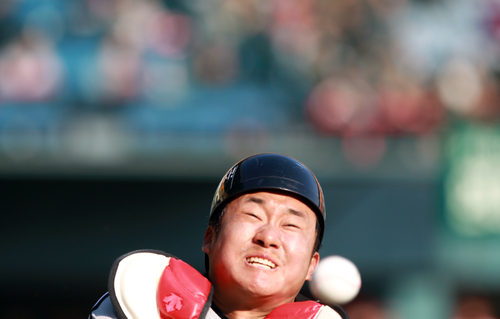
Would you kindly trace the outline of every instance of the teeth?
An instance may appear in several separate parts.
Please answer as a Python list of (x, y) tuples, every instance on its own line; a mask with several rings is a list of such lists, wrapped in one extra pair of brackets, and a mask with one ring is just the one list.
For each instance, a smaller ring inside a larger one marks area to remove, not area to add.
[(272, 269), (276, 267), (276, 266), (274, 263), (269, 260), (263, 258), (255, 257), (251, 257), (246, 260), (251, 264), (256, 263), (261, 265), (266, 266)]

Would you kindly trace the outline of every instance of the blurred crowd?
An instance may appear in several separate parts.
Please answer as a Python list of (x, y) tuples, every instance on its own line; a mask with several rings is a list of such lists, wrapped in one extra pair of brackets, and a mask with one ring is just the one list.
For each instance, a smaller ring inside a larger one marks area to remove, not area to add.
[(495, 124), (500, 115), (500, 0), (350, 0), (340, 1), (318, 0), (214, 0), (208, 1), (150, 0), (6, 0), (0, 3), (0, 145), (9, 156), (17, 160), (28, 158), (45, 145), (55, 145), (61, 135), (73, 136), (76, 140), (66, 142), (80, 154), (91, 154), (80, 141), (93, 136), (98, 140), (90, 143), (103, 146), (95, 150), (98, 157), (124, 143), (106, 141), (121, 135), (157, 134), (163, 132), (194, 132), (200, 136), (213, 132), (229, 135), (228, 140), (241, 136), (254, 136), (251, 142), (272, 131), (286, 132), (297, 127), (311, 129), (324, 136), (341, 137), (343, 156), (357, 167), (371, 167), (382, 159), (388, 148), (387, 137), (416, 136), (421, 161), (436, 157), (435, 138), (456, 120)]
[[(497, 120), (499, 113), (499, 82), (500, 0), (349, 0), (345, 1), (305, 0), (242, 1), (234, 0), (192, 1), (128, 0), (7, 0), (0, 3), (1, 42), (0, 65), (0, 100), (2, 104), (50, 103), (55, 107), (108, 111), (136, 102), (140, 107), (179, 108), (198, 88), (234, 88), (235, 84), (270, 88), (289, 97), (286, 111), (308, 120), (321, 132), (334, 135), (425, 134), (440, 130), (452, 114), (475, 120)], [(221, 113), (239, 106), (229, 103), (215, 111)]]
[(457, 115), (469, 119), (496, 120), (499, 110), (497, 69), (498, 65), (498, 1), (347, 1), (333, 10), (347, 19), (330, 19), (331, 28), (321, 28), (321, 39), (329, 38), (320, 43), (328, 57), (322, 60), (323, 64), (318, 68), (324, 72), (312, 92), (307, 108), (312, 119), (322, 131), (349, 134), (362, 134), (367, 133), (392, 134), (407, 133), (416, 134), (429, 133), (441, 129), (450, 116)]

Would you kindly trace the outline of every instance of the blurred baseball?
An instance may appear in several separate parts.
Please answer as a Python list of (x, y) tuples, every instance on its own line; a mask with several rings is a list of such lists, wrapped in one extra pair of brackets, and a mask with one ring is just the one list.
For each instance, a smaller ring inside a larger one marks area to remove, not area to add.
[(361, 277), (359, 271), (354, 263), (344, 257), (338, 256), (329, 256), (320, 260), (320, 261), (309, 284), (311, 292), (315, 298), (326, 304), (332, 304), (341, 305), (347, 303), (355, 298), (361, 287)]

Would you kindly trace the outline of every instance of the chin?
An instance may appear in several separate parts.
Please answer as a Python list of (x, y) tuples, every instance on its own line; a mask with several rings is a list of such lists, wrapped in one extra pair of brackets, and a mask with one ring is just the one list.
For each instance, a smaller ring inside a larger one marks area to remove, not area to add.
[(255, 282), (253, 282), (247, 286), (246, 290), (250, 292), (252, 295), (262, 297), (276, 296), (276, 297), (280, 296), (284, 294), (284, 287), (280, 288), (276, 288), (282, 286), (273, 285), (268, 282), (263, 284), (259, 284)]

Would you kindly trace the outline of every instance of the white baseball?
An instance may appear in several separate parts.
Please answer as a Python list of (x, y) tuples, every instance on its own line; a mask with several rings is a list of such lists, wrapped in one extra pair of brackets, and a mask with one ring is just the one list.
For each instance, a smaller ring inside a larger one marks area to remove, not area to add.
[(361, 277), (358, 269), (353, 262), (343, 257), (334, 255), (321, 259), (317, 267), (309, 284), (311, 292), (315, 298), (326, 304), (333, 304), (340, 305), (348, 303), (356, 297), (361, 287)]

